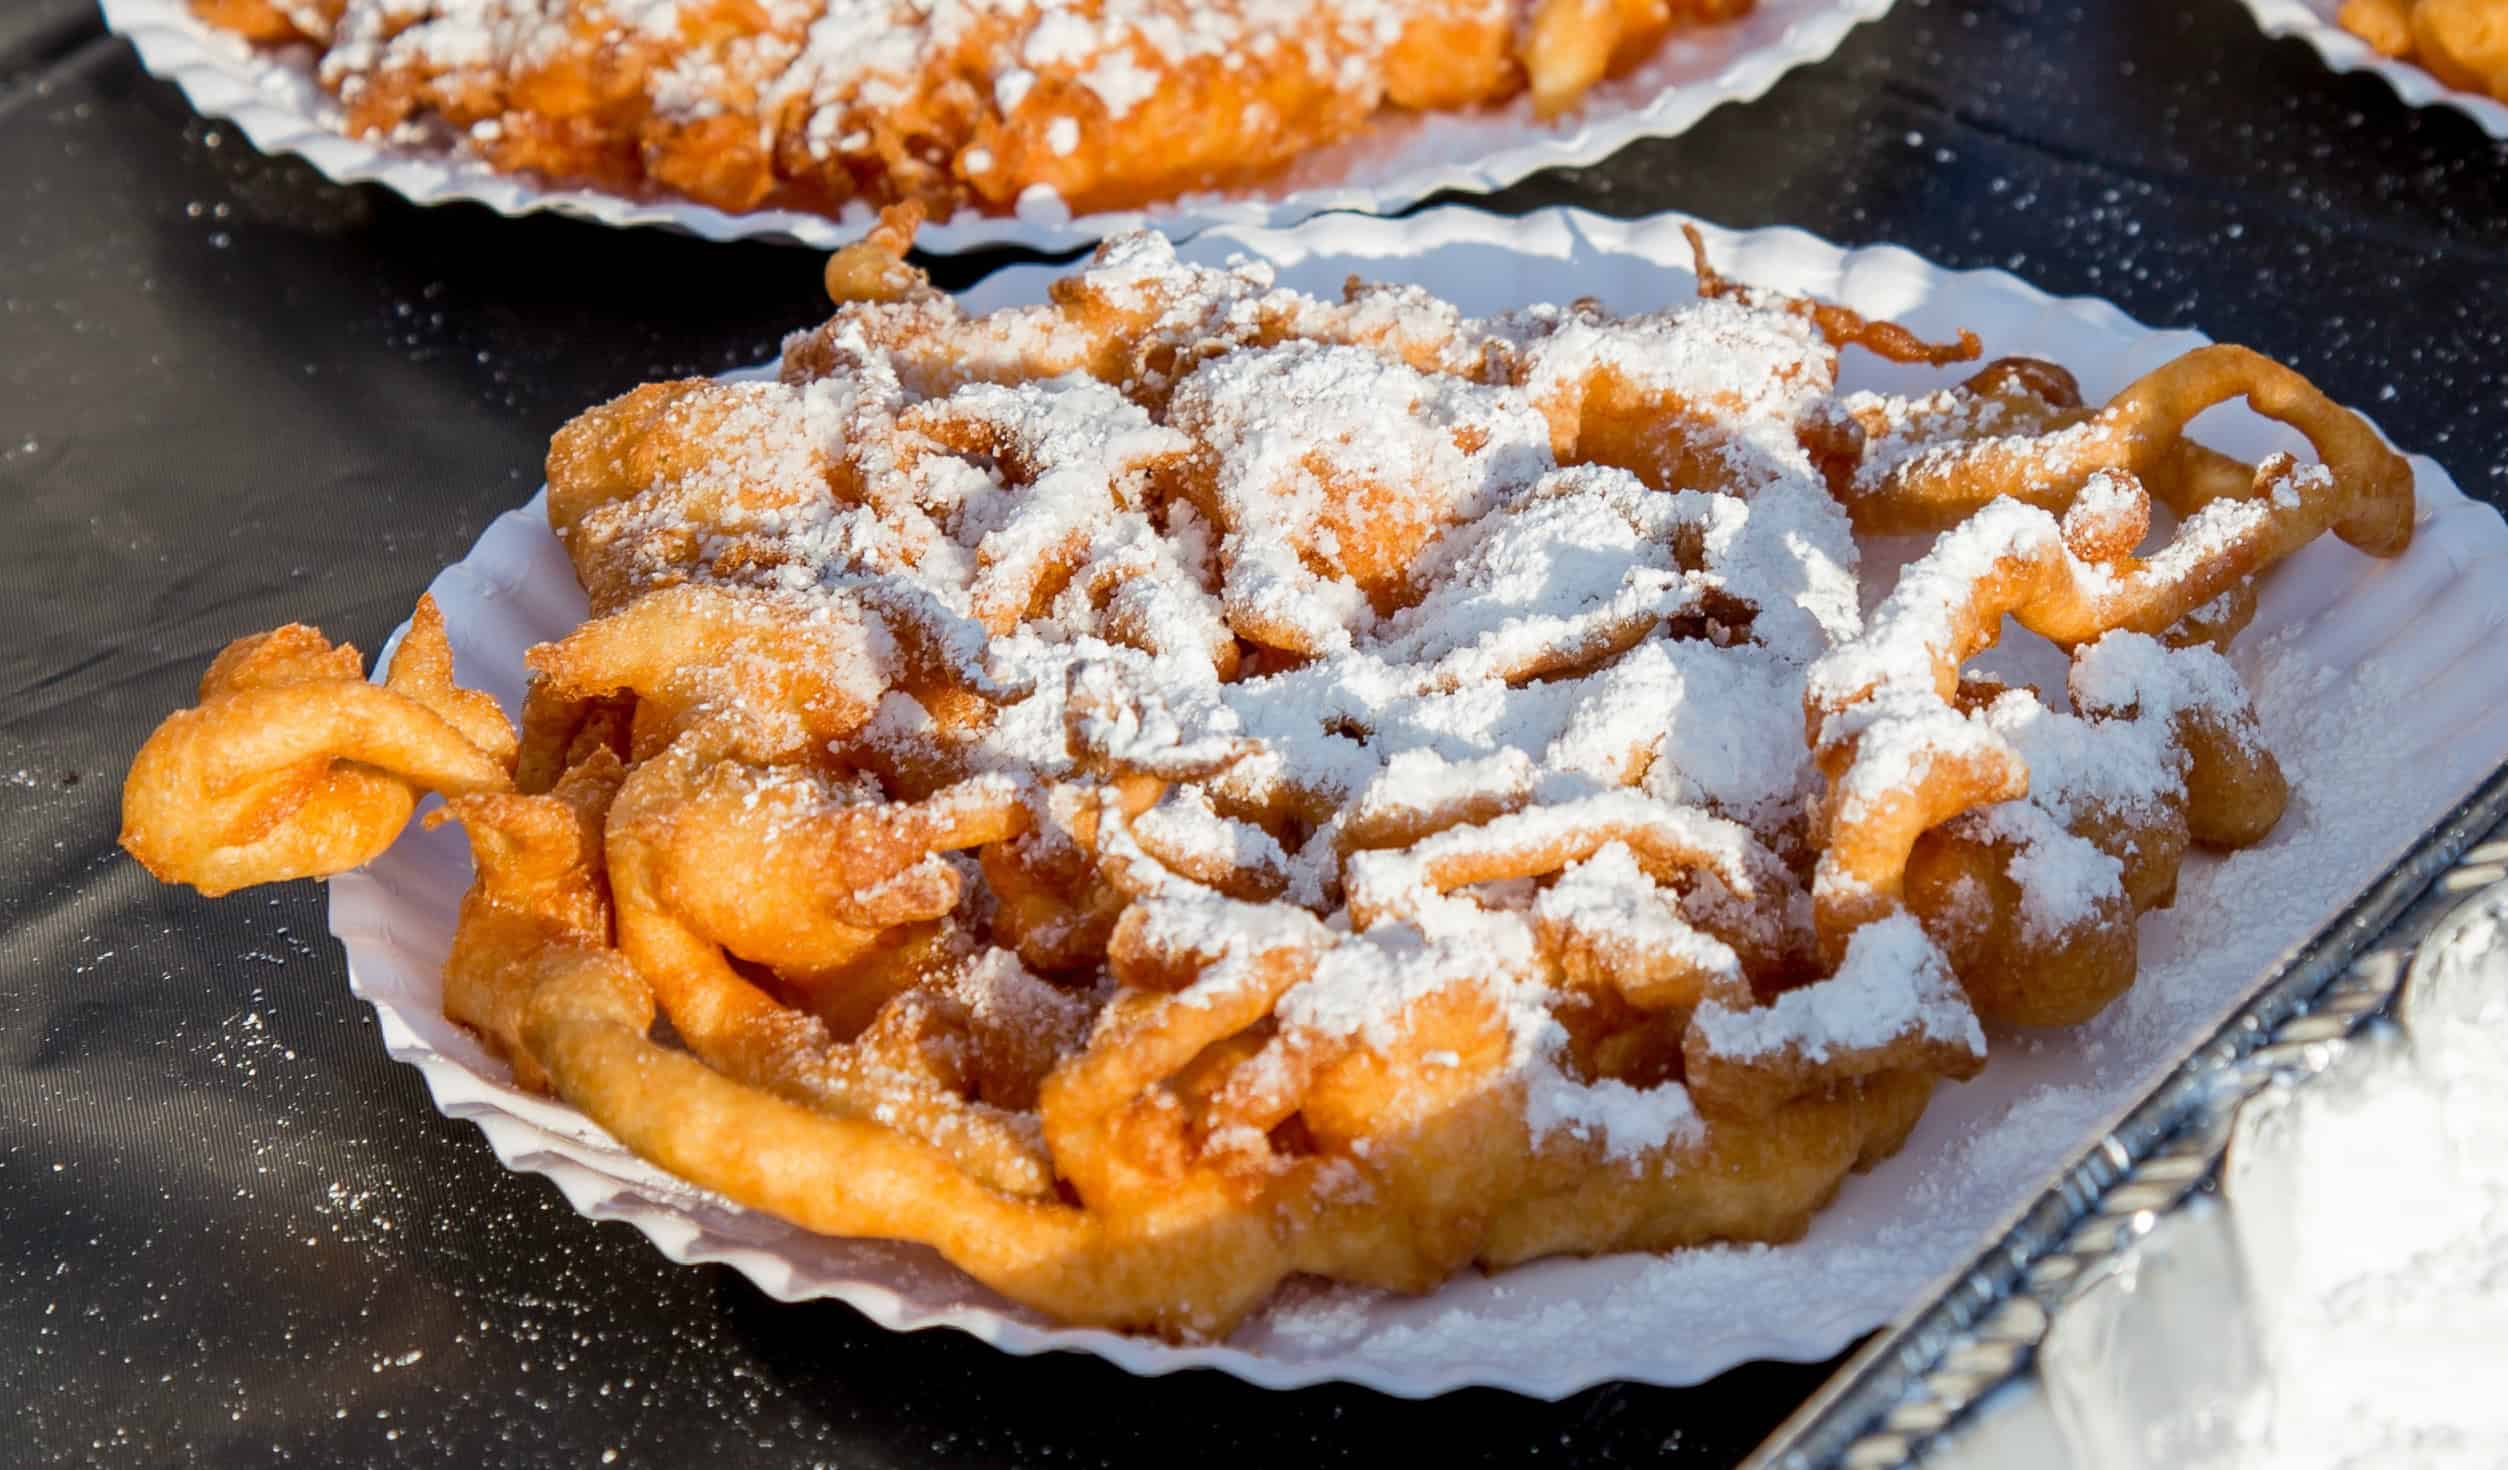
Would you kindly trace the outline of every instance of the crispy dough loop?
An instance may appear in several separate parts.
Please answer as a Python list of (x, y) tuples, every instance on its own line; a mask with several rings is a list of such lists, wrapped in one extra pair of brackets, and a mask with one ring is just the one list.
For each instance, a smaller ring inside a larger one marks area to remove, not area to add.
[(2235, 399), (2306, 436), (2337, 488), (2303, 540), (2326, 528), (2371, 556), (2396, 556), (2408, 545), (2414, 512), (2411, 469), (2356, 415), (2329, 400), (2301, 375), (2246, 348), (2220, 344), (2195, 349), (2148, 372), (2091, 415), (2054, 415), (2043, 433), (1985, 434), (1950, 440), (1899, 460), (1849, 498), (1860, 529), (1898, 533), (1947, 530), (2004, 496), (2060, 512), (2098, 476), (2133, 477), (2181, 516), (2192, 517), (2221, 500), (2262, 495), (2279, 477), (2245, 469), (2185, 437), (2188, 425), (2208, 408)]
[(515, 738), (490, 699), (450, 684), (450, 650), (434, 600), (423, 596), (383, 687), (362, 680), (354, 648), (330, 645), (316, 630), (300, 625), (230, 643), (201, 681), (200, 705), (168, 717), (139, 749), (124, 785), (121, 844), (162, 881), (188, 883), (211, 897), (250, 885), (344, 872), (378, 856), (404, 826), (420, 796), (507, 789)]
[[(1906, 906), (1939, 942), (1977, 1015), (2003, 1023), (2030, 1026), (2075, 1025), (2098, 1013), (2131, 986), (2138, 972), (2137, 895), (2121, 881), (2103, 887), (2090, 898), (2090, 912), (2057, 932), (2034, 930), (2025, 919), (2025, 890), (2015, 873), (2021, 845), (1997, 834), (1955, 822), (1922, 834), (1910, 854), (1905, 887)], [(2182, 847), (2161, 854), (2171, 886)]]
[[(476, 876), (462, 903), (443, 977), (445, 1015), (476, 1033), (512, 1067), (518, 1084), (532, 1091), (550, 1091), (549, 1078), (523, 1041), (524, 1020), (533, 994), (560, 950), (571, 957), (610, 948), (611, 910), (602, 828), (627, 769), (605, 746), (572, 767), (544, 795), (498, 792), (456, 794), (427, 819), (430, 826), (458, 820), (469, 840)], [(643, 1023), (649, 1025), (654, 1010), (648, 993), (642, 1004)]]
[[(2077, 644), (2136, 621), (2165, 630), (2253, 569), (2219, 570), (2219, 559), (2176, 567), (2158, 559), (2124, 575), (2081, 561), (2059, 525), (2043, 512), (2007, 501), (1949, 535), (1905, 574), (1864, 635), (1814, 666), (1805, 716), (1817, 763), (1828, 783), (1821, 821), (1826, 836), (1815, 887), (1815, 921), (1825, 954), (1836, 961), (1855, 929), (1900, 907), (1909, 856), (1922, 833), (1974, 808), (2028, 794), (2027, 764), (2003, 737), (1953, 707), (1965, 662), (1997, 641), (2006, 614), (2044, 636)], [(2247, 544), (2260, 555), (2273, 522), (2253, 517)], [(2139, 485), (2121, 485), (2117, 493), (2130, 504), (2143, 498)]]
[[(2008, 460), (2026, 456), (2034, 445), (2049, 462), (2073, 465), (2073, 432), (2091, 424), (2103, 410), (2083, 406), (2077, 381), (2062, 366), (2039, 359), (2011, 357), (1991, 361), (1958, 385), (1915, 400), (1869, 394), (1853, 395), (1844, 406), (1847, 427), (1828, 462), (1831, 484), (1845, 501), (1856, 530), (1865, 535), (1929, 534), (1947, 530), (1994, 498), (2013, 498), (2063, 516), (2072, 510), (2086, 479), (2081, 474), (1944, 475), (1929, 481), (1909, 468), (1910, 460), (1956, 459), (1986, 444)], [(2254, 468), (2183, 436), (2142, 457), (2137, 475), (2150, 492), (2182, 517), (2220, 498), (2247, 495)]]
[(736, 709), (745, 717), (741, 731), (766, 755), (785, 755), (843, 736), (867, 719), (888, 681), (885, 633), (854, 610), (840, 607), (819, 618), (790, 619), (769, 595), (690, 583), (649, 593), (615, 613), (584, 623), (564, 639), (531, 649), (527, 662), (552, 700), (581, 704), (629, 693), (637, 700), (633, 755), (643, 760), (714, 714)]
[(2216, 649), (2188, 643), (2171, 662), (2210, 670), (2211, 687), (2195, 693), (2168, 689), (2169, 676), (2143, 665), (2114, 678), (2092, 664), (2103, 653), (2118, 661), (2130, 660), (2138, 650), (2131, 642), (2102, 642), (2075, 659), (2067, 681), (2074, 705), (2086, 716), (2115, 720), (2155, 717), (2168, 721), (2171, 741), (2184, 755), (2185, 820), (2190, 840), (2211, 848), (2234, 850), (2259, 843), (2277, 824), (2289, 801), (2289, 783), (2264, 739), (2255, 708)]
[(938, 296), (924, 272), (905, 261), (927, 212), (921, 203), (910, 201), (883, 208), (877, 225), (860, 240), (832, 253), (824, 270), (824, 286), (831, 301), (840, 306), (854, 302), (886, 303), (930, 299)]
[(962, 879), (939, 855), (1004, 840), (1027, 828), (1028, 815), (1011, 782), (998, 776), (974, 777), (917, 802), (890, 802), (874, 783), (796, 766), (762, 765), (740, 758), (744, 738), (720, 724), (700, 728), (637, 769), (608, 828), (613, 861), (628, 852), (642, 884), (682, 922), (755, 963), (806, 971), (828, 971), (855, 962), (898, 925), (938, 918), (955, 908)]
[[(1049, 1191), (1052, 1165), (1015, 1115), (965, 1097), (943, 1077), (882, 1063), (875, 1049), (841, 1044), (816, 1017), (793, 1012), (734, 968), (724, 951), (821, 975), (859, 959), (898, 926), (948, 913), (958, 898), (958, 874), (934, 855), (941, 849), (987, 841), (1021, 818), (996, 788), (957, 793), (904, 807), (828, 803), (822, 781), (803, 773), (748, 768), (723, 758), (741, 737), (701, 728), (635, 769), (613, 805), (605, 841), (620, 948), (648, 982), (682, 1040), (707, 1064), (785, 1098), (842, 1116), (881, 1119), (950, 1156), (988, 1187), (1028, 1197)], [(727, 835), (744, 865), (723, 866)]]
[[(1468, 825), (1450, 825), (1401, 851), (1375, 850), (1351, 854), (1343, 873), (1348, 908), (1356, 928), (1416, 917), (1424, 905), (1469, 885), (1550, 876), (1616, 845), (1653, 881), (1669, 889), (1710, 877), (1727, 901), (1715, 907), (1715, 939), (1733, 947), (1742, 970), (1771, 977), (1783, 972), (1806, 945), (1795, 903), (1800, 890), (1782, 862), (1744, 826), (1700, 811), (1667, 805), (1634, 792), (1616, 791), (1578, 801), (1518, 811)], [(1553, 936), (1565, 942), (1574, 926), (1562, 918), (1551, 925)], [(1683, 991), (1705, 983), (1704, 975), (1671, 983)], [(1673, 933), (1691, 929), (1688, 920), (1668, 916)]]
[(1320, 925), (1302, 915), (1284, 925), (1266, 915), (1255, 938), (1208, 951), (1169, 932), (1176, 915), (1156, 902), (1128, 907), (1106, 948), (1110, 973), (1123, 987), (1101, 1016), (1085, 1050), (1048, 1077), (1039, 1101), (1045, 1132), (1058, 1166), (1084, 1200), (1101, 1209), (1114, 1207), (1151, 1186), (1127, 1160), (1121, 1132), (1126, 1120), (1162, 1110), (1151, 1085), (1175, 1074), (1207, 1047), (1264, 1019), (1285, 990), (1311, 974), (1317, 957), (1330, 941)]
[(847, 597), (805, 607), (775, 593), (692, 582), (658, 589), (526, 655), (535, 679), (526, 722), (535, 732), (579, 731), (608, 703), (632, 699), (631, 756), (644, 759), (698, 724), (731, 711), (750, 751), (762, 759), (782, 759), (825, 748), (858, 730), (891, 687), (904, 689), (953, 726), (980, 721), (987, 706), (1024, 697), (1025, 689), (995, 679), (983, 669), (980, 635), (933, 601), (892, 584), (865, 583), (847, 589)]
[[(1983, 806), (1918, 835), (1905, 862), (1903, 901), (1941, 945), (1981, 1015), (2023, 1025), (2070, 1025), (2089, 1019), (2132, 985), (2138, 970), (2137, 919), (2142, 912), (2173, 901), (2179, 865), (2191, 842), (2214, 848), (2250, 845), (2274, 828), (2288, 800), (2288, 788), (2234, 672), (2216, 650), (2198, 644), (2176, 648), (2143, 635), (2119, 631), (2077, 651), (2069, 678), (2078, 736), (2112, 750), (2107, 782), (2029, 791), (2026, 801)], [(1963, 708), (1963, 718), (1995, 726), (2024, 695), (2006, 693)], [(2070, 911), (2058, 919), (2029, 889), (2055, 887)], [(2161, 771), (2166, 779), (2155, 788), (2136, 784)], [(1828, 897), (1845, 887), (1832, 872)]]
[(526, 794), (543, 794), (553, 788), (565, 773), (604, 749), (623, 762), (631, 753), (635, 697), (626, 693), (595, 699), (570, 698), (555, 689), (546, 678), (534, 676), (527, 682), (520, 721), (514, 780), (516, 790)]
[[(559, 955), (533, 993), (524, 1022), (524, 1040), (561, 1095), (642, 1156), (741, 1202), (827, 1234), (920, 1240), (987, 1280), (1014, 1282), (1027, 1272), (1067, 1273), (1082, 1265), (1096, 1233), (1087, 1217), (1034, 1190), (996, 1188), (981, 1166), (991, 1149), (952, 1134), (941, 1144), (923, 1135), (924, 1112), (876, 1121), (864, 1113), (790, 1096), (800, 1088), (774, 1087), (655, 1043), (648, 1034), (649, 1002), (637, 973), (616, 952)], [(1017, 1168), (1014, 1159), (993, 1159), (1012, 1186), (1030, 1182), (1034, 1171)]]
[[(1835, 976), (1763, 1001), (1731, 981), (1714, 987), (1690, 1017), (1682, 1042), (1686, 1084), (1702, 1109), (1717, 1116), (1766, 1119), (1789, 1101), (1839, 1084), (1887, 1074), (1964, 1079), (1976, 1075), (1985, 1063), (1985, 1039), (1945, 957), (1919, 926), (1904, 916), (1857, 931)], [(1809, 1016), (1833, 990), (1850, 993), (1835, 1000), (1836, 1008), (1861, 1010), (1861, 1033), (1825, 1035)], [(1773, 1028), (1754, 1025), (1772, 1015), (1784, 1024)]]
[(1703, 238), (1695, 226), (1683, 224), (1683, 233), (1691, 247), (1699, 297), (1718, 298), (1786, 311), (1809, 320), (1833, 348), (1858, 346), (1888, 361), (1942, 366), (1975, 359), (1982, 354), (1982, 343), (1974, 332), (1962, 328), (1954, 343), (1930, 344), (1896, 323), (1870, 320), (1841, 305), (1785, 295), (1733, 281), (1716, 271), (1709, 260)]
[(1128, 902), (1179, 878), (1178, 869), (1193, 870), (1192, 882), (1248, 899), (1276, 895), (1282, 878), (1217, 868), (1179, 850), (1154, 857), (1145, 849), (1130, 822), (1157, 804), (1173, 782), (1212, 778), (1259, 750), (1258, 743), (1239, 736), (1189, 733), (1153, 693), (1136, 685), (1114, 661), (1084, 658), (1067, 673), (1063, 719), (1065, 748), (1082, 780), (1055, 784), (1035, 797), (1030, 808), (1043, 814), (1026, 829), (984, 847), (979, 860), (989, 888), (999, 903), (994, 922), (997, 935), (1033, 966), (1060, 973), (1097, 965)]
[(1135, 778), (1164, 783), (1210, 779), (1261, 750), (1260, 742), (1235, 735), (1188, 732), (1156, 692), (1129, 679), (1120, 664), (1102, 658), (1075, 661), (1067, 674), (1064, 722), (1066, 748), (1079, 770), (1109, 780)]

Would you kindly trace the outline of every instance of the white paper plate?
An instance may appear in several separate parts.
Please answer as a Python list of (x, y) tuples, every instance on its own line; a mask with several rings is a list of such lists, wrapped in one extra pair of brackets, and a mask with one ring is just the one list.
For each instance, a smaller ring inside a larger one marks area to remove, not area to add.
[(2421, 66), (2384, 57), (2335, 22), (2341, 0), (2242, 0), (2267, 35), (2298, 37), (2316, 50), (2330, 68), (2339, 72), (2366, 71), (2383, 79), (2405, 102), (2415, 106), (2452, 108), (2470, 117), (2493, 139), (2508, 140), (2508, 105), (2484, 94), (2448, 87)]
[[(2047, 1041), (2002, 1037), (1981, 1080), (1944, 1089), (1901, 1156), (1850, 1182), (1799, 1244), (1543, 1263), (1487, 1278), (1467, 1273), (1424, 1299), (1297, 1284), (1227, 1344), (1188, 1347), (1052, 1325), (1001, 1300), (919, 1247), (820, 1238), (687, 1187), (626, 1154), (571, 1109), (518, 1092), (472, 1039), (440, 1018), (438, 971), (469, 869), (459, 833), (410, 831), (383, 859), (332, 884), (332, 927), (347, 947), (353, 986), (375, 1005), (390, 1054), (419, 1066), (443, 1112), (476, 1121), (509, 1166), (550, 1176), (584, 1215), (632, 1222), (674, 1260), (727, 1262), (777, 1298), (836, 1297), (889, 1328), (957, 1327), (1014, 1353), (1081, 1349), (1143, 1374), (1208, 1365), (1272, 1387), (1347, 1379), (1408, 1396), (1482, 1383), (1551, 1398), (1606, 1379), (1691, 1384), (1751, 1358), (1819, 1360), (1916, 1302), (2264, 974), (2279, 954), (2327, 920), (2436, 816), (2508, 754), (2508, 526), (2417, 457), (2420, 533), (2407, 556), (2378, 564), (2327, 538), (2276, 572), (2239, 652), (2299, 796), (2270, 841), (2231, 860), (2190, 859), (2176, 909), (2144, 921), (2142, 981), (2093, 1025)], [(1183, 252), (1206, 262), (1243, 250), (1277, 262), (1286, 283), (1329, 293), (1350, 273), (1418, 282), (1475, 310), (1593, 293), (1626, 310), (1683, 298), (1692, 287), (1676, 216), (1629, 223), (1559, 210), (1511, 221), (1451, 208), (1396, 221), (1335, 215), (1287, 232), (1218, 229)], [(1705, 229), (1716, 262), (1739, 278), (1817, 293), (1936, 334), (1972, 325), (1993, 354), (2028, 350), (2061, 359), (2098, 396), (2202, 339), (2140, 327), (2104, 302), (2052, 299), (2003, 273), (1946, 273), (1895, 247), (1847, 252), (1798, 232)], [(584, 604), (537, 502), (496, 522), (469, 556), (435, 581), (464, 682), (519, 702), (524, 645), (568, 631)], [(2206, 419), (2207, 439), (2250, 457), (2284, 442), (2270, 425), (2227, 408)], [(976, 307), (1041, 298), (1051, 272), (1031, 266), (993, 276), (969, 297)], [(1948, 376), (1850, 355), (1849, 383), (1906, 387)]]
[[(1179, 240), (1213, 225), (1284, 226), (1326, 211), (1394, 212), (1442, 189), (1492, 192), (1544, 168), (1593, 164), (1640, 137), (1678, 135), (1722, 103), (1757, 99), (1789, 70), (1828, 58), (1854, 26), (1887, 13), (1895, 0), (1764, 0), (1740, 22), (1672, 37), (1646, 66), (1597, 88), (1580, 114), (1551, 125), (1537, 122), (1524, 102), (1474, 114), (1437, 114), (1387, 119), (1360, 137), (1300, 159), (1284, 176), (1241, 196), (1198, 196), (1143, 212), (1005, 217), (968, 214), (920, 230), (916, 245), (929, 253), (953, 253), (1000, 245), (1064, 251), (1148, 222)], [(498, 172), (468, 155), (398, 148), (340, 134), (337, 104), (314, 83), (310, 59), (260, 52), (196, 19), (185, 0), (101, 0), (108, 26), (131, 41), (145, 70), (178, 86), (199, 113), (234, 122), (262, 153), (300, 155), (337, 183), (379, 183), (419, 204), (473, 201), (510, 216), (549, 210), (616, 226), (663, 224), (710, 239), (765, 238), (830, 249), (857, 238), (873, 220), (867, 205), (838, 220), (784, 210), (732, 214), (682, 200), (635, 200), (592, 190), (549, 187)]]

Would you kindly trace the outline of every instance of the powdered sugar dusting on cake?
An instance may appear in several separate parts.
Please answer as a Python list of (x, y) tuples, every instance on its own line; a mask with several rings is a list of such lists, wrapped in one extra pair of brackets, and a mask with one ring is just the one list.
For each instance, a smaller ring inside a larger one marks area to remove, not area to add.
[(1735, 1009), (1710, 996), (1693, 1017), (1692, 1025), (1715, 1055), (1753, 1059), (1793, 1048), (1810, 1061), (1824, 1062), (1837, 1052), (1879, 1048), (1904, 1035), (1951, 1043), (1982, 1057), (1987, 1039), (1939, 949), (1913, 918), (1902, 912), (1857, 929), (1837, 973), (1828, 980), (1781, 995), (1764, 1007)]

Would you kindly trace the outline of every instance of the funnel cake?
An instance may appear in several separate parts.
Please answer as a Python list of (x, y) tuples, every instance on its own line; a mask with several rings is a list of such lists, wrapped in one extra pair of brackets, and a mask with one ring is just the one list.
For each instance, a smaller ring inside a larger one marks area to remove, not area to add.
[[(2410, 537), (2410, 477), (2368, 429), (2285, 369), (2237, 348), (2199, 348), (2091, 407), (2058, 365), (2009, 358), (1924, 395), (1840, 394), (1841, 350), (1945, 366), (1980, 351), (1700, 273), (1702, 296), (1626, 317), (1585, 302), (1472, 318), (1414, 289), (1353, 283), (1339, 301), (1279, 288), (1265, 266), (1191, 267), (1148, 233), (1110, 241), (1038, 305), (969, 316), (903, 264), (904, 218), (831, 263), (837, 314), (787, 342), (777, 382), (651, 384), (569, 423), (550, 450), (548, 513), (592, 601), (578, 630), (535, 651), (518, 741), (448, 689), (425, 612), (382, 689), (307, 629), (240, 643), (132, 768), (127, 841), (164, 877), (209, 886), (346, 867), (372, 852), (378, 819), (334, 802), (338, 782), (379, 784), (390, 811), (439, 790), (477, 857), (446, 977), (446, 1010), (629, 1147), (689, 1179), (819, 1232), (918, 1241), (1050, 1318), (1193, 1338), (1223, 1335), (1294, 1273), (1422, 1292), (1468, 1264), (1798, 1236), (1848, 1173), (1898, 1149), (1938, 1085), (1986, 1065), (1986, 1026), (2078, 1023), (2134, 983), (2136, 916), (2170, 901), (2186, 853), (2260, 841), (2290, 796), (2224, 649), (2273, 563), (2324, 531), (2386, 556)], [(2296, 427), (2316, 454), (2238, 465), (2183, 438), (2190, 417), (2235, 396)], [(2013, 622), (2070, 655), (2064, 689), (2009, 688), (1967, 666)], [(1934, 536), (1867, 614), (1857, 536)], [(251, 703), (274, 659), (305, 707)]]
[(2508, 100), (2508, 5), (2499, 0), (2344, 0), (2336, 15), (2337, 23), (2382, 56), (2407, 60), (2424, 67), (2447, 87)]
[(1595, 83), (1641, 64), (1675, 31), (1735, 20), (1753, 0), (1086, 0), (986, 0), (947, 4), (801, 0), (190, 0), (203, 21), (259, 45), (314, 47), (321, 84), (337, 96), (350, 134), (458, 144), (496, 169), (632, 195), (670, 193), (729, 212), (776, 208), (834, 214), (853, 201), (1004, 213), (1042, 196), (1077, 212), (1127, 208), (1262, 181), (1300, 155), (1356, 134), (1381, 112), (1467, 110), (1527, 95), (1540, 118), (1572, 110)]

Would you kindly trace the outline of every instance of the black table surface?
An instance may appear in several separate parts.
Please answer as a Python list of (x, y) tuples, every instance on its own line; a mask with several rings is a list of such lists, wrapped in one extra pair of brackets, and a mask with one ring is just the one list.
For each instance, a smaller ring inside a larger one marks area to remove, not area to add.
[[(0, 813), (0, 1289), (0, 1463), (570, 1465), (1154, 1465), (1176, 1463), (1727, 1465), (1757, 1444), (1835, 1365), (1750, 1364), (1688, 1391), (1606, 1385), (1552, 1405), (1479, 1390), (1414, 1404), (1343, 1386), (1270, 1393), (1209, 1372), (1140, 1380), (1087, 1357), (1011, 1358), (953, 1332), (891, 1335), (838, 1304), (778, 1305), (726, 1269), (673, 1266), (628, 1228), (581, 1220), (544, 1179), (508, 1174), (472, 1127), (436, 1115), (415, 1072), (385, 1058), (371, 1013), (351, 996), (312, 883), (209, 901), (153, 883), (114, 847), (119, 779), (132, 750), (229, 638), (298, 618), (373, 649), (432, 575), (535, 487), (547, 435), (579, 408), (645, 380), (745, 365), (824, 310), (813, 253), (410, 204), (374, 188), (340, 188), (194, 115), (79, 3), (18, 0), (0, 18)], [(1731, 225), (1792, 224), (1844, 243), (1898, 242), (1951, 267), (1993, 266), (2283, 357), (2496, 504), (2508, 493), (2508, 390), (2498, 369), (2508, 277), (2508, 153), (2458, 113), (2407, 108), (2376, 80), (2332, 75), (2300, 44), (2265, 40), (2236, 0), (1905, 0), (1831, 59), (1673, 139), (1476, 201), (1506, 213), (1565, 202), (1620, 216), (1678, 207)], [(943, 283), (964, 284), (1012, 256), (942, 262)]]

